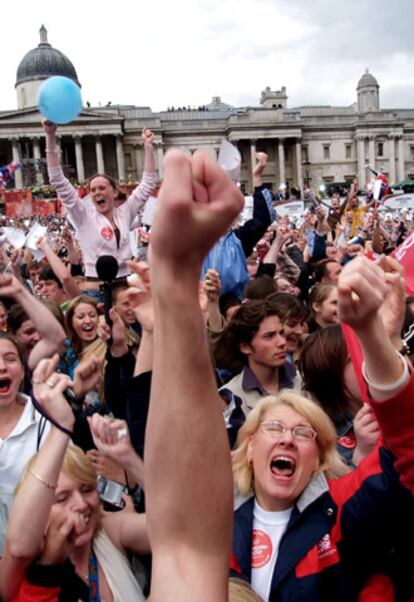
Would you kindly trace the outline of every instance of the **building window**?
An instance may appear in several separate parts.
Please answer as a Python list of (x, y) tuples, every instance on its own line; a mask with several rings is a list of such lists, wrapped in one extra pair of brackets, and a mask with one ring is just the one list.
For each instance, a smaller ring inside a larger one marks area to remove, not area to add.
[(383, 142), (379, 142), (377, 148), (377, 156), (379, 157), (383, 157), (384, 155), (384, 144)]
[(329, 144), (325, 144), (324, 146), (323, 144), (323, 154), (324, 160), (329, 160), (330, 158), (330, 146)]
[(414, 160), (414, 145), (410, 146), (410, 149), (411, 159)]
[(307, 145), (303, 145), (302, 148), (302, 162), (308, 162), (309, 160), (309, 154), (308, 147)]
[(324, 183), (326, 184), (333, 183), (334, 181), (334, 177), (332, 176), (327, 176), (322, 178)]
[(352, 157), (352, 148), (351, 144), (345, 144), (345, 155), (346, 159), (351, 159)]

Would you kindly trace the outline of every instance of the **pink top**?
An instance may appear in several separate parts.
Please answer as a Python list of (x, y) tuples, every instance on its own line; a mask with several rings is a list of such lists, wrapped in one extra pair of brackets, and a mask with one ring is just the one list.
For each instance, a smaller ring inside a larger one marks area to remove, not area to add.
[(119, 248), (113, 227), (107, 218), (98, 212), (92, 202), (85, 201), (80, 199), (75, 189), (64, 175), (60, 166), (49, 168), (49, 175), (50, 183), (56, 190), (75, 228), (81, 249), (87, 277), (97, 277), (95, 266), (97, 259), (102, 255), (112, 255), (118, 260), (119, 268), (118, 277), (124, 277), (130, 273), (125, 262), (131, 258), (131, 251), (129, 239), (129, 232), (131, 224), (138, 214), (142, 213), (145, 204), (156, 184), (156, 172), (144, 172), (141, 182), (134, 190), (126, 202), (114, 210), (113, 214), (115, 223), (120, 233)]

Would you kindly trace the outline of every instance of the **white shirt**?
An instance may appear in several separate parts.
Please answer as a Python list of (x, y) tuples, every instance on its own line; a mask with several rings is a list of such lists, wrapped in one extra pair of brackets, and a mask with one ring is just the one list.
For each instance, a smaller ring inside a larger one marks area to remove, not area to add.
[(279, 544), (288, 524), (292, 509), (276, 512), (271, 512), (263, 510), (255, 499), (254, 511), (251, 565), (252, 569), (251, 584), (253, 589), (264, 601), (268, 600), (270, 592), (272, 578), (278, 554)]
[[(37, 443), (43, 444), (50, 428), (49, 422), (41, 421), (41, 415), (37, 412), (28, 396), (20, 394), (18, 399), (24, 403), (23, 411), (15, 427), (5, 439), (0, 438), (0, 555), (3, 548), (9, 513), (13, 499), (15, 487), (27, 462), (37, 452)], [(42, 433), (42, 424), (45, 428)]]
[(126, 264), (127, 260), (131, 259), (131, 252), (129, 234), (129, 229), (135, 217), (141, 213), (148, 198), (156, 183), (156, 172), (144, 172), (141, 183), (136, 187), (126, 202), (114, 210), (113, 214), (115, 223), (119, 231), (119, 245), (118, 245), (114, 228), (107, 217), (97, 211), (92, 202), (88, 203), (80, 199), (76, 191), (64, 175), (62, 170), (60, 166), (49, 168), (49, 174), (50, 184), (56, 189), (73, 225), (76, 229), (76, 235), (80, 244), (85, 268), (85, 276), (90, 277), (97, 277), (95, 265), (100, 255), (113, 255), (119, 263), (118, 278), (127, 276), (130, 272)]

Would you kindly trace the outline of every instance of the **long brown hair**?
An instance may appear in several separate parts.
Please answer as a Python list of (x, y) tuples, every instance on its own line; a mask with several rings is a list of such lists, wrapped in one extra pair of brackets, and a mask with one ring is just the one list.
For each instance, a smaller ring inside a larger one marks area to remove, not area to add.
[(313, 396), (337, 426), (357, 410), (360, 404), (352, 397), (345, 384), (344, 377), (345, 368), (348, 361), (348, 353), (340, 325), (332, 325), (316, 331), (307, 337), (300, 355), (298, 364), (303, 380), (303, 388)]

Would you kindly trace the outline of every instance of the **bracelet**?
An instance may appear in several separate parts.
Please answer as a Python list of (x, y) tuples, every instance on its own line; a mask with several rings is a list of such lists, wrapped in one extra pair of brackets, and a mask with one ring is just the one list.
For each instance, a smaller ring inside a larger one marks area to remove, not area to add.
[(36, 398), (32, 390), (30, 393), (31, 400), (35, 409), (48, 421), (56, 428), (66, 435), (70, 438), (72, 438), (74, 434), (73, 432), (66, 428), (61, 425), (50, 416), (39, 403)]
[(37, 480), (43, 484), (48, 488), (52, 490), (55, 490), (57, 486), (57, 482), (56, 484), (51, 484), (42, 477), (39, 475), (30, 467), (28, 470), (29, 473)]
[(56, 146), (54, 149), (50, 149), (46, 148), (45, 151), (47, 153), (52, 153), (56, 154), (60, 151), (59, 150)]
[(367, 377), (365, 369), (365, 362), (363, 362), (362, 367), (362, 374), (365, 380), (369, 387), (379, 392), (390, 392), (400, 387), (408, 381), (409, 377), (409, 369), (407, 363), (404, 359), (402, 355), (397, 351), (396, 352), (404, 365), (403, 373), (400, 378), (396, 381), (390, 384), (375, 384)]

